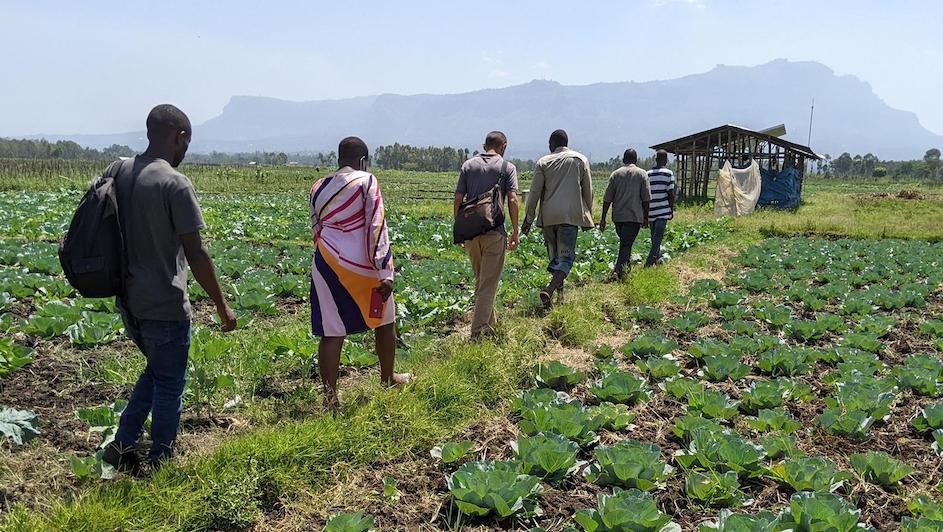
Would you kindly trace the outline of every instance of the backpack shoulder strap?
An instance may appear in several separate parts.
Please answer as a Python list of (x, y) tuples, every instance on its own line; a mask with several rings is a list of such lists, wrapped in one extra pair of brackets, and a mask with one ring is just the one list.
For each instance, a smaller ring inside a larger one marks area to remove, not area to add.
[(119, 176), (123, 168), (124, 160), (119, 159), (112, 162), (104, 171), (100, 176), (115, 179)]

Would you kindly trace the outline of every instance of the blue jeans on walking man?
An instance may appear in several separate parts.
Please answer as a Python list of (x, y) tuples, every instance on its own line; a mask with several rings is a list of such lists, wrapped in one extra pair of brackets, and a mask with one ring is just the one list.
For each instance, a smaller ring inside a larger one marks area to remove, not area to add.
[(564, 276), (568, 275), (575, 261), (577, 239), (579, 232), (579, 227), (567, 224), (546, 226), (542, 228), (545, 244), (548, 251), (549, 263), (547, 270), (551, 273), (562, 272)]
[(654, 266), (661, 258), (661, 246), (666, 229), (668, 219), (664, 218), (658, 218), (656, 219), (651, 219), (649, 225), (651, 229), (651, 249), (645, 264), (645, 267)]
[(164, 321), (136, 319), (122, 312), (127, 333), (145, 356), (147, 364), (140, 376), (120, 420), (115, 440), (122, 448), (129, 449), (135, 448), (142, 434), (146, 420), (151, 415), (151, 432), (152, 445), (149, 457), (152, 464), (158, 463), (172, 456), (180, 421), (191, 337), (191, 325), (189, 321)]

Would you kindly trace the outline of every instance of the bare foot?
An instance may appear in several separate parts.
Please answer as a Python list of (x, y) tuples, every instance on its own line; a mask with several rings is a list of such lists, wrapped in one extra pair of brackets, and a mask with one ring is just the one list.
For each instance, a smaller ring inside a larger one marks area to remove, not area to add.
[(388, 387), (401, 387), (411, 382), (413, 378), (412, 374), (408, 373), (394, 373), (391, 380), (382, 384)]
[(329, 393), (324, 395), (324, 406), (327, 411), (335, 415), (339, 412), (341, 408), (341, 404), (338, 397), (335, 393)]

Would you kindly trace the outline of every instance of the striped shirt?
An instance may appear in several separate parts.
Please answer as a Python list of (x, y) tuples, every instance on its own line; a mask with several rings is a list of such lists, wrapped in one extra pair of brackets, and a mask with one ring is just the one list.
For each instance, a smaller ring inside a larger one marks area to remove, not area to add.
[(649, 207), (649, 219), (673, 219), (673, 212), (668, 200), (669, 192), (674, 191), (675, 187), (675, 179), (671, 170), (665, 167), (659, 167), (648, 171), (649, 186), (651, 195), (651, 199)]

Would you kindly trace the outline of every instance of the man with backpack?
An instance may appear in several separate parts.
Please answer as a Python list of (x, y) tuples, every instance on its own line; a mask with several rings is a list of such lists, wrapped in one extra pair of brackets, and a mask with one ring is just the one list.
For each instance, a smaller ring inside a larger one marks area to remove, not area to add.
[[(516, 167), (503, 158), (507, 147), (507, 138), (501, 131), (492, 131), (486, 137), (482, 152), (463, 163), (454, 195), (455, 237), (456, 244), (462, 245), (468, 254), (476, 280), (475, 289), (475, 303), (471, 328), (471, 339), (476, 340), (494, 333), (497, 323), (495, 304), (497, 290), (504, 264), (506, 250), (515, 250), (519, 243), (519, 208), (517, 196), (518, 184)], [(512, 225), (512, 235), (508, 239), (503, 212), (506, 200)]]
[(114, 177), (115, 197), (127, 261), (122, 293), (117, 298), (127, 333), (145, 356), (147, 364), (139, 378), (120, 420), (114, 441), (106, 447), (103, 460), (121, 471), (136, 475), (141, 467), (135, 450), (149, 414), (152, 418), (150, 431), (152, 442), (149, 459), (153, 469), (172, 456), (179, 424), (191, 336), (191, 310), (187, 290), (187, 266), (215, 304), (223, 332), (236, 328), (236, 316), (227, 303), (218, 282), (213, 263), (201, 239), (200, 232), (205, 226), (193, 186), (187, 177), (176, 170), (187, 152), (192, 132), (190, 121), (180, 109), (166, 103), (151, 110), (146, 122), (149, 145), (144, 153), (108, 169)]

